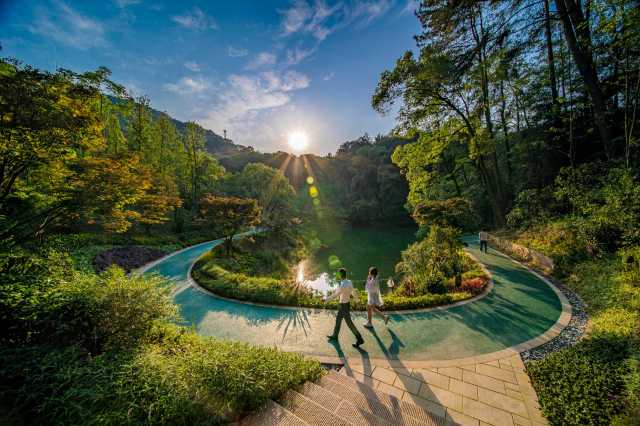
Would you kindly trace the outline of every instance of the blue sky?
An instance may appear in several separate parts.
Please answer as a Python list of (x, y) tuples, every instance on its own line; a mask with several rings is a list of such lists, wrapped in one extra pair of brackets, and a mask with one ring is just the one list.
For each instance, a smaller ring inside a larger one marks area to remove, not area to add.
[(302, 130), (310, 136), (309, 152), (324, 154), (334, 151), (339, 144), (363, 134), (387, 133), (394, 127), (394, 114), (382, 117), (371, 109), (370, 99), (381, 72), (392, 67), (395, 61), (406, 50), (414, 47), (413, 35), (419, 33), (419, 24), (413, 13), (416, 0), (315, 0), (277, 1), (255, 0), (195, 1), (113, 0), (91, 1), (51, 0), (14, 2), (0, 0), (0, 40), (3, 56), (14, 57), (38, 67), (52, 70), (60, 66), (82, 72), (104, 65), (113, 70), (112, 78), (128, 87), (132, 92), (149, 96), (153, 107), (164, 111), (181, 120), (193, 120), (221, 135), (224, 128), (234, 141), (267, 152), (286, 148), (286, 137), (291, 131)]

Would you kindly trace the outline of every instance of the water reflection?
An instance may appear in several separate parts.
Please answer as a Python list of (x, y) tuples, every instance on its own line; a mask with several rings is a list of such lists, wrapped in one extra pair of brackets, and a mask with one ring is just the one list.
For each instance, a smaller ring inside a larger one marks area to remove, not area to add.
[(298, 285), (302, 285), (324, 296), (328, 295), (331, 291), (337, 287), (337, 280), (328, 273), (326, 272), (319, 272), (314, 271), (308, 267), (308, 260), (303, 260), (297, 265), (295, 274), (296, 278), (296, 282)]

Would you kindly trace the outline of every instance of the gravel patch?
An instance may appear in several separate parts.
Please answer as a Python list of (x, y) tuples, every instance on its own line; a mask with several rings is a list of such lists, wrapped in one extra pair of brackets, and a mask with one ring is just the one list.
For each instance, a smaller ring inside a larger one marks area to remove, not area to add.
[(586, 312), (586, 305), (578, 295), (570, 289), (561, 283), (551, 278), (547, 277), (566, 297), (572, 307), (572, 316), (567, 326), (553, 339), (537, 347), (525, 351), (520, 354), (524, 362), (540, 360), (544, 358), (549, 354), (557, 351), (563, 348), (574, 345), (581, 339), (585, 332), (588, 324), (588, 315)]

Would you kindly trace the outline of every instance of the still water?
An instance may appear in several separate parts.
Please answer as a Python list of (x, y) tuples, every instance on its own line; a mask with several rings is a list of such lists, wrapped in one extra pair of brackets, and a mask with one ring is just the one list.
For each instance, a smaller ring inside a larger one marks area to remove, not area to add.
[(318, 236), (322, 244), (321, 248), (312, 256), (297, 264), (296, 277), (298, 282), (302, 282), (307, 286), (324, 294), (336, 286), (335, 273), (341, 266), (348, 270), (348, 278), (352, 280), (356, 288), (362, 289), (370, 266), (374, 266), (378, 268), (382, 292), (387, 291), (386, 280), (395, 274), (395, 265), (400, 259), (400, 254), (409, 244), (415, 240), (416, 227), (352, 227), (345, 225), (330, 225), (324, 224), (318, 228)]

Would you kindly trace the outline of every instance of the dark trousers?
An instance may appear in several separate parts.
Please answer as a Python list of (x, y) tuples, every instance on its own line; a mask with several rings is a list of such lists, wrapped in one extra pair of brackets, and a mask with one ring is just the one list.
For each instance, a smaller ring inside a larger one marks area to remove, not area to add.
[(340, 331), (341, 325), (343, 319), (358, 341), (363, 341), (362, 337), (353, 322), (350, 315), (350, 303), (340, 303), (339, 308), (337, 314), (336, 321), (334, 329), (333, 336), (338, 337)]
[(487, 241), (482, 241), (481, 239), (480, 244), (480, 250), (485, 252), (486, 253), (487, 253), (487, 249), (488, 245), (487, 246)]

